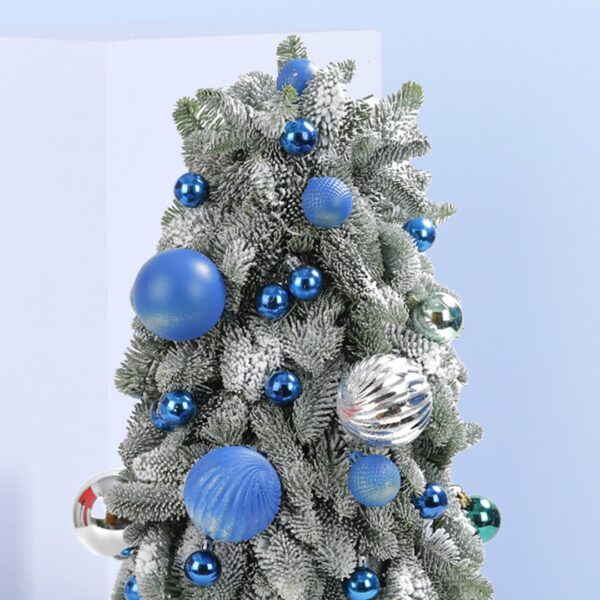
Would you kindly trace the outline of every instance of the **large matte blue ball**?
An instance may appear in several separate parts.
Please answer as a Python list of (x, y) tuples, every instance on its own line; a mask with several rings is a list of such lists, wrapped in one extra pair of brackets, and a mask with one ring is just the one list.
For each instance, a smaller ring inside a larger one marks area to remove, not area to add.
[(188, 423), (194, 416), (196, 412), (196, 404), (191, 393), (184, 390), (173, 390), (164, 394), (159, 401), (158, 410), (163, 420), (168, 424), (174, 427), (180, 427)]
[(323, 228), (331, 228), (341, 226), (352, 212), (353, 200), (352, 193), (349, 187), (339, 179), (334, 177), (314, 177), (309, 180), (302, 197), (302, 204), (305, 216), (310, 223), (316, 227)]
[(139, 271), (131, 292), (131, 303), (137, 315), (146, 328), (161, 338), (174, 341), (190, 340), (206, 334), (220, 319), (225, 306), (226, 294), (225, 284), (219, 270), (209, 258), (193, 249), (169, 249), (156, 255), (146, 262)]
[(205, 535), (215, 540), (226, 542), (238, 542), (250, 539), (262, 532), (272, 523), (278, 513), (281, 499), (281, 483), (277, 473), (269, 461), (254, 449), (241, 446), (220, 447), (209, 452), (197, 461), (188, 474), (183, 491), (184, 504), (191, 520)]
[(202, 587), (209, 587), (213, 585), (219, 580), (221, 573), (221, 568), (220, 561), (214, 553), (209, 551), (196, 551), (189, 556), (186, 561), (184, 567), (184, 571), (187, 577), (195, 586)]
[(296, 300), (303, 301), (307, 301), (315, 299), (321, 291), (323, 286), (323, 276), (320, 270), (311, 266), (302, 266), (297, 269), (290, 275), (289, 282), (289, 291)]
[(403, 227), (411, 236), (416, 243), (418, 251), (421, 252), (428, 250), (432, 246), (436, 236), (436, 232), (435, 227), (430, 219), (424, 218), (414, 218), (405, 223)]
[(401, 483), (401, 477), (397, 466), (388, 457), (377, 455), (365, 455), (358, 458), (353, 464), (349, 473), (348, 483), (350, 491), (354, 498), (363, 505), (370, 507), (381, 507), (393, 501), (399, 492)]
[(300, 95), (310, 80), (312, 80), (318, 68), (316, 65), (309, 60), (304, 58), (297, 58), (286, 63), (281, 69), (278, 75), (277, 82), (277, 88), (280, 92), (284, 86), (289, 85), (293, 86)]
[(267, 397), (273, 404), (280, 405), (288, 405), (294, 402), (302, 393), (302, 385), (300, 380), (296, 374), (291, 371), (283, 370), (274, 373), (269, 377), (265, 385), (265, 393)]
[(436, 483), (429, 483), (420, 497), (413, 497), (413, 503), (419, 511), (422, 518), (431, 519), (435, 519), (439, 517), (444, 513), (448, 506), (448, 497), (444, 488)]
[(124, 586), (124, 596), (125, 600), (141, 600), (141, 595), (140, 593), (136, 576), (131, 576), (126, 582)]
[(287, 122), (285, 126), (284, 131), (280, 138), (280, 142), (283, 149), (286, 153), (296, 156), (301, 156), (310, 153), (316, 145), (318, 138), (318, 129), (311, 123), (302, 117), (293, 121)]
[(376, 573), (370, 569), (363, 567), (355, 570), (349, 579), (346, 580), (344, 586), (346, 598), (349, 600), (373, 600), (378, 597), (380, 590), (380, 580)]
[(208, 195), (209, 189), (207, 180), (197, 173), (189, 172), (179, 177), (174, 187), (174, 193), (177, 201), (184, 207), (193, 208), (203, 204)]
[(283, 286), (276, 284), (269, 284), (261, 290), (257, 297), (256, 305), (258, 313), (263, 317), (272, 320), (278, 319), (285, 315), (289, 308), (289, 296), (287, 291)]

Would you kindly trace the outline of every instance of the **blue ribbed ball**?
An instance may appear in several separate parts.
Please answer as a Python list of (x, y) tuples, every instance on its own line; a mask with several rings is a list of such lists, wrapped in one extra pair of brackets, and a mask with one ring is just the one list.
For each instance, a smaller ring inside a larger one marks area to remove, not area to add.
[(314, 125), (304, 118), (300, 118), (293, 121), (287, 122), (285, 126), (284, 131), (280, 138), (280, 142), (282, 147), (285, 152), (294, 156), (300, 156), (308, 154), (314, 149), (318, 140), (318, 130)]
[(197, 173), (189, 172), (179, 177), (174, 186), (174, 193), (177, 201), (183, 206), (189, 208), (193, 208), (203, 204), (208, 196), (209, 189), (207, 180)]
[(286, 370), (282, 370), (274, 373), (269, 377), (265, 385), (265, 393), (268, 399), (274, 404), (282, 406), (291, 404), (302, 394), (302, 385), (300, 380), (294, 372)]
[(136, 576), (134, 575), (129, 578), (125, 583), (124, 588), (124, 600), (141, 600), (141, 595), (140, 593)]
[(448, 497), (444, 488), (436, 483), (429, 483), (420, 497), (413, 497), (413, 503), (419, 511), (422, 518), (431, 519), (435, 519), (440, 517), (444, 513), (448, 506)]
[(196, 412), (196, 404), (191, 393), (185, 390), (173, 390), (165, 393), (159, 400), (158, 411), (163, 420), (169, 425), (176, 428), (183, 426), (189, 422), (194, 416)]
[(257, 312), (263, 317), (272, 320), (276, 320), (282, 317), (287, 313), (290, 304), (288, 292), (284, 287), (278, 284), (269, 284), (262, 289), (257, 296), (256, 303)]
[(436, 231), (435, 227), (430, 219), (418, 217), (410, 220), (404, 224), (403, 229), (409, 233), (415, 242), (419, 252), (423, 252), (429, 249), (434, 243), (436, 236)]
[(358, 457), (352, 465), (349, 473), (348, 482), (350, 492), (357, 501), (368, 507), (379, 507), (387, 504), (395, 499), (400, 489), (401, 477), (398, 467), (387, 457), (378, 455), (365, 455)]
[(224, 310), (226, 297), (225, 283), (218, 269), (208, 257), (194, 250), (181, 248), (165, 250), (154, 256), (143, 265), (138, 274), (131, 292), (131, 303), (137, 315), (146, 328), (161, 338), (174, 341), (190, 340), (202, 336), (215, 326), (220, 319)]
[(251, 539), (266, 529), (273, 521), (278, 513), (281, 499), (281, 483), (277, 473), (269, 461), (262, 455), (252, 448), (240, 446), (231, 446), (214, 449), (198, 460), (187, 475), (183, 493), (184, 504), (191, 520), (206, 536), (218, 541), (229, 542), (237, 542)]
[(188, 579), (197, 587), (209, 587), (215, 584), (219, 580), (221, 573), (221, 567), (220, 562), (216, 555), (210, 551), (205, 550), (192, 553), (187, 559), (184, 566), (184, 571)]
[(299, 94), (302, 94), (306, 86), (313, 77), (318, 68), (316, 65), (309, 60), (304, 58), (297, 58), (286, 63), (281, 69), (278, 75), (277, 82), (277, 88), (280, 92), (284, 86), (289, 85), (293, 86)]
[(338, 227), (343, 224), (352, 212), (353, 200), (351, 189), (342, 181), (335, 177), (312, 177), (308, 182), (302, 197), (302, 205), (305, 216), (312, 225), (319, 228), (329, 228)]
[(323, 276), (320, 270), (311, 266), (302, 266), (293, 271), (289, 278), (288, 288), (290, 292), (295, 299), (301, 301), (307, 301), (315, 299), (321, 292), (323, 285)]
[(379, 578), (375, 572), (365, 567), (362, 567), (355, 570), (351, 577), (345, 581), (344, 586), (345, 595), (348, 600), (373, 600), (378, 597), (380, 590), (380, 582)]

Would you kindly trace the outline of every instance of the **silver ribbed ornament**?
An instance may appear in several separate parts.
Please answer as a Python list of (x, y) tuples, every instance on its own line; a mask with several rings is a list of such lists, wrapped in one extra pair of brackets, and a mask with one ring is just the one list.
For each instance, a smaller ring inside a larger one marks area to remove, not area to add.
[(340, 387), (337, 404), (337, 412), (342, 423), (349, 433), (366, 444), (382, 447), (397, 446), (409, 443), (418, 437), (426, 427), (430, 418), (432, 409), (432, 396), (427, 380), (418, 364), (410, 359), (391, 354), (374, 356), (356, 363)]

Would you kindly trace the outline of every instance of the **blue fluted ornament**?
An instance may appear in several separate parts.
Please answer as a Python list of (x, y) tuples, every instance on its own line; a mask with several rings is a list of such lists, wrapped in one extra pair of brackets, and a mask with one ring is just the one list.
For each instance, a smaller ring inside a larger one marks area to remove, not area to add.
[(179, 177), (174, 187), (174, 193), (177, 201), (183, 206), (189, 208), (193, 208), (203, 204), (207, 197), (209, 189), (208, 184), (204, 177), (196, 173), (190, 172)]
[(441, 292), (434, 292), (413, 309), (412, 318), (414, 329), (430, 340), (443, 344), (449, 343), (458, 337), (463, 327), (463, 316), (461, 307), (457, 299), (449, 294)]
[(174, 390), (166, 392), (160, 399), (158, 406), (158, 412), (164, 421), (170, 426), (175, 428), (180, 427), (188, 423), (194, 416), (196, 412), (196, 404), (191, 393), (185, 390)]
[(419, 511), (422, 518), (431, 519), (435, 519), (439, 517), (444, 513), (448, 506), (448, 497), (444, 488), (436, 483), (428, 483), (421, 497), (413, 497), (413, 503)]
[(353, 456), (353, 463), (349, 472), (348, 483), (351, 494), (360, 503), (369, 507), (378, 507), (383, 506), (393, 501), (399, 492), (401, 483), (401, 476), (398, 468), (389, 458), (379, 455), (363, 455)]
[(343, 224), (352, 212), (353, 200), (351, 189), (342, 181), (335, 177), (311, 177), (308, 182), (302, 197), (302, 206), (306, 219), (314, 226), (320, 228), (329, 228), (338, 227)]
[(153, 404), (150, 410), (150, 418), (154, 426), (161, 431), (167, 432), (169, 431), (173, 431), (174, 427), (165, 420), (160, 413), (159, 408), (159, 399), (153, 403)]
[(299, 94), (302, 94), (307, 84), (314, 76), (318, 68), (316, 65), (309, 60), (304, 58), (296, 58), (286, 63), (279, 72), (277, 80), (277, 88), (280, 92), (284, 86), (289, 85), (293, 86)]
[(257, 296), (256, 307), (259, 314), (263, 317), (271, 320), (275, 320), (280, 318), (286, 314), (289, 308), (289, 296), (287, 290), (282, 286), (278, 284), (269, 284), (262, 289)]
[(280, 138), (280, 142), (283, 149), (286, 153), (296, 156), (300, 156), (308, 154), (315, 148), (318, 138), (318, 129), (311, 123), (302, 117), (295, 120), (287, 122)]
[(380, 590), (380, 582), (379, 578), (375, 572), (365, 567), (358, 567), (344, 584), (345, 595), (348, 600), (373, 600), (378, 597)]
[(417, 246), (418, 252), (424, 252), (430, 248), (435, 240), (436, 236), (436, 230), (431, 220), (426, 218), (414, 218), (405, 223), (403, 227), (405, 231), (411, 235)]
[(289, 278), (288, 284), (290, 293), (296, 300), (303, 301), (314, 300), (320, 293), (323, 286), (323, 276), (320, 270), (311, 266), (301, 266), (293, 271)]
[(197, 461), (188, 474), (185, 482), (183, 495), (185, 507), (192, 522), (207, 536), (217, 541), (230, 542), (238, 542), (250, 539), (262, 532), (272, 523), (278, 513), (281, 499), (281, 483), (277, 473), (269, 461), (254, 449), (242, 446), (229, 446), (215, 449), (207, 453)]
[(187, 559), (184, 566), (184, 571), (186, 576), (195, 586), (202, 587), (209, 587), (215, 584), (219, 580), (221, 573), (221, 567), (220, 562), (216, 555), (212, 552), (207, 550), (193, 552)]
[(487, 498), (479, 496), (470, 496), (468, 504), (466, 508), (467, 515), (483, 542), (487, 542), (496, 536), (500, 528), (501, 522), (500, 512), (497, 506)]
[(124, 587), (124, 600), (141, 600), (141, 596), (138, 585), (137, 579), (135, 575), (133, 575), (125, 582)]
[(274, 373), (269, 377), (265, 385), (265, 393), (267, 397), (273, 404), (280, 405), (288, 405), (294, 402), (302, 393), (302, 385), (300, 380), (296, 374), (291, 371), (283, 370)]
[(225, 283), (215, 264), (205, 255), (190, 249), (179, 248), (167, 250), (159, 253), (146, 262), (139, 271), (131, 292), (131, 303), (137, 315), (146, 328), (159, 337), (173, 341), (182, 341), (197, 338), (205, 334), (217, 324), (224, 310), (226, 297)]

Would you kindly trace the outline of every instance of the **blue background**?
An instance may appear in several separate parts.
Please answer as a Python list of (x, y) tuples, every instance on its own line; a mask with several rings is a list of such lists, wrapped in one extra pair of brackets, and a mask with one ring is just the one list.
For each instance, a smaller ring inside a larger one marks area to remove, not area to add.
[(462, 295), (467, 329), (456, 346), (472, 374), (460, 405), (464, 417), (481, 423), (487, 431), (483, 443), (456, 458), (455, 479), (469, 491), (491, 497), (501, 506), (504, 521), (502, 533), (487, 546), (486, 574), (492, 579), (499, 599), (556, 599), (594, 597), (598, 554), (594, 526), (600, 493), (596, 443), (599, 412), (597, 352), (599, 291), (596, 262), (599, 255), (595, 231), (599, 215), (598, 157), (600, 86), (598, 71), (600, 4), (590, 1), (389, 1), (226, 2), (171, 1), (157, 2), (82, 2), (78, 0), (3, 4), (0, 34), (103, 38), (142, 35), (191, 35), (357, 29), (375, 29), (382, 33), (385, 92), (391, 92), (409, 78), (422, 83), (428, 96), (420, 121), (434, 146), (431, 154), (420, 163), (433, 173), (432, 197), (457, 204), (460, 213), (441, 229), (431, 253), (439, 279)]

